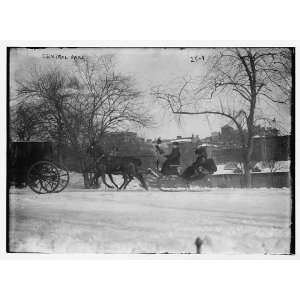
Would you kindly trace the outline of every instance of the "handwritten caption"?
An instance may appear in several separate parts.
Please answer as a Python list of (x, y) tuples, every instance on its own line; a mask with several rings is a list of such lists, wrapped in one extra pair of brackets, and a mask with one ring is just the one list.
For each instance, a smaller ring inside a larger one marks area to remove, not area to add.
[(197, 63), (205, 60), (205, 57), (203, 56), (190, 56), (190, 62), (193, 63)]
[(65, 60), (84, 60), (85, 58), (85, 56), (81, 55), (72, 55), (70, 56), (58, 54), (42, 54), (42, 58), (46, 59), (50, 59)]

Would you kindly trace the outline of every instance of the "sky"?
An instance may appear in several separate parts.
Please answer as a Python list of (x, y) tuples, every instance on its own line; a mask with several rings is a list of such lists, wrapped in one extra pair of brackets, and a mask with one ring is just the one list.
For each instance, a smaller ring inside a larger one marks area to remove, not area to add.
[[(71, 55), (96, 56), (110, 54), (114, 55), (115, 66), (118, 71), (125, 75), (131, 75), (134, 79), (137, 89), (141, 91), (145, 102), (149, 110), (154, 116), (156, 125), (151, 128), (141, 129), (136, 129), (139, 135), (148, 138), (173, 138), (177, 136), (186, 136), (197, 135), (201, 138), (211, 135), (211, 132), (220, 131), (221, 126), (227, 124), (228, 120), (223, 118), (208, 116), (186, 116), (181, 118), (180, 124), (170, 112), (165, 110), (155, 102), (153, 97), (150, 93), (152, 87), (159, 86), (170, 86), (184, 78), (192, 78), (200, 76), (204, 74), (206, 70), (205, 63), (209, 56), (213, 54), (214, 49), (204, 48), (186, 48), (182, 49), (176, 48), (56, 48), (34, 49), (20, 48), (11, 50), (10, 58), (11, 89), (14, 90), (14, 79), (17, 71), (28, 66), (33, 62), (37, 62), (41, 65), (51, 63), (62, 64), (68, 69), (68, 64), (72, 63)], [(268, 110), (286, 123), (285, 127), (289, 126), (287, 119), (289, 111), (279, 110), (276, 105), (268, 104)], [(45, 58), (49, 55), (59, 55), (67, 57), (67, 59)]]

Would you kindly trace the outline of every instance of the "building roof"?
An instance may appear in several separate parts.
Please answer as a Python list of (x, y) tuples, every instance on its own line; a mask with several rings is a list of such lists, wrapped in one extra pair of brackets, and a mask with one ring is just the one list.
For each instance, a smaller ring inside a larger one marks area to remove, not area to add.
[(181, 143), (192, 142), (192, 138), (190, 137), (188, 138), (183, 138), (170, 140), (167, 142), (171, 143), (176, 142)]

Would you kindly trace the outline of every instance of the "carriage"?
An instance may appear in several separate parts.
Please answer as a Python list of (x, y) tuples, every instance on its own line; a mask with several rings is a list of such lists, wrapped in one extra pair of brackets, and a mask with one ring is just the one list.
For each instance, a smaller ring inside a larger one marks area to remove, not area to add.
[[(165, 155), (163, 150), (159, 146), (159, 144), (156, 145), (156, 152), (159, 154), (158, 157), (155, 170), (148, 169), (149, 173), (155, 177), (156, 177), (156, 186), (161, 190), (180, 187), (189, 188), (191, 183), (198, 180), (198, 185), (206, 185), (206, 186), (210, 184), (210, 175), (216, 172), (217, 168), (213, 159), (211, 158), (207, 158), (206, 148), (205, 145), (200, 145), (195, 149), (195, 153), (199, 155), (193, 163), (189, 166), (185, 166), (180, 164), (180, 151), (178, 150), (179, 146), (179, 142), (172, 142), (176, 149), (173, 149), (171, 154)], [(162, 163), (158, 161), (162, 157), (164, 157), (165, 163), (163, 163), (161, 168), (158, 166)], [(167, 151), (169, 152), (169, 148)]]
[(157, 169), (156, 170), (148, 169), (148, 174), (151, 174), (152, 180), (148, 176), (148, 181), (151, 186), (158, 188), (162, 191), (168, 191), (179, 188), (190, 189), (191, 182), (198, 182), (197, 185), (202, 186), (210, 186), (210, 179), (211, 175), (215, 172), (214, 167), (215, 165), (212, 159), (208, 159), (208, 164), (212, 166), (212, 168), (208, 167), (207, 169), (203, 168), (199, 168), (198, 172), (188, 178), (184, 178), (183, 173), (184, 169), (182, 165), (169, 165), (165, 172), (161, 174), (161, 171)]
[(50, 142), (9, 142), (8, 165), (8, 183), (9, 187), (13, 185), (17, 188), (22, 188), (29, 186), (31, 190), (38, 194), (55, 193), (63, 191), (69, 183), (69, 173), (62, 165), (57, 162), (56, 156), (54, 153), (54, 145)]

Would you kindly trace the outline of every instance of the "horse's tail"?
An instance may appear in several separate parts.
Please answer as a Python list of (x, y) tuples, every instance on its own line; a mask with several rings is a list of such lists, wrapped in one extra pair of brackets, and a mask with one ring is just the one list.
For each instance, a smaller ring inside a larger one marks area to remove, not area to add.
[(148, 190), (148, 187), (142, 174), (137, 168), (137, 165), (134, 163), (129, 163), (128, 168), (128, 174), (131, 179), (133, 179), (133, 177), (135, 177), (139, 180), (142, 185), (142, 187), (146, 190)]

